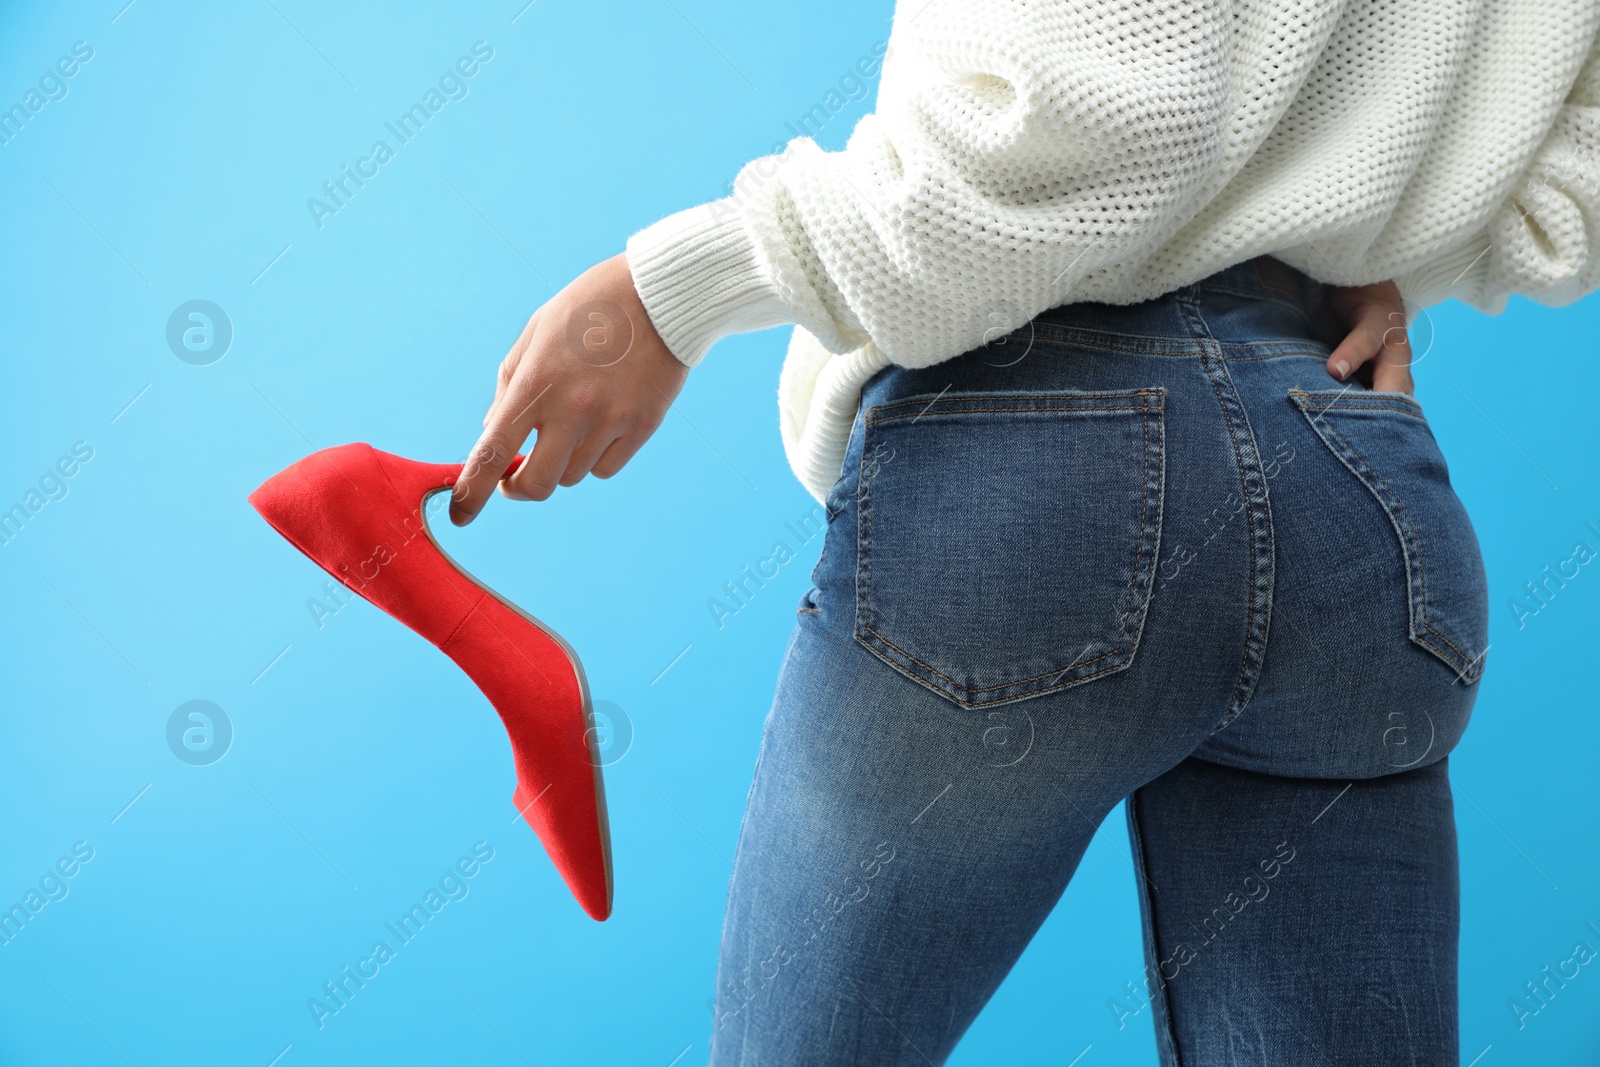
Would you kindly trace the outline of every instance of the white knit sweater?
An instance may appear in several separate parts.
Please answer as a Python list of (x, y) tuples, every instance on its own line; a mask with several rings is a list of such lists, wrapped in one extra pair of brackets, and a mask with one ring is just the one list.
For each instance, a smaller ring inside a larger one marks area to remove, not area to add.
[(1138, 303), (1265, 252), (1333, 285), (1396, 280), (1411, 316), (1448, 296), (1497, 314), (1514, 292), (1557, 306), (1600, 286), (1600, 0), (906, 0), (895, 12), (875, 113), (861, 118), (843, 151), (824, 152), (804, 136), (739, 171), (732, 196), (671, 215), (630, 237), (626, 251), (642, 303), (673, 354), (692, 367), (719, 336), (795, 322), (779, 386), (783, 441), (794, 472), (819, 501), (837, 476), (863, 381), (889, 363), (919, 368), (956, 356), (1054, 306), (1079, 301)]

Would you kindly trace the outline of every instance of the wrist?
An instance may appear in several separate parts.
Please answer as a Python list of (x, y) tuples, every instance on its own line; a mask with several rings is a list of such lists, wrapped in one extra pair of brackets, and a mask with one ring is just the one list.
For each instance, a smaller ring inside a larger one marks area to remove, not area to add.
[(725, 198), (669, 215), (629, 237), (624, 255), (641, 305), (669, 351), (686, 366), (693, 367), (717, 339), (728, 334), (760, 329), (795, 321), (771, 278), (771, 272), (745, 227), (733, 198)]

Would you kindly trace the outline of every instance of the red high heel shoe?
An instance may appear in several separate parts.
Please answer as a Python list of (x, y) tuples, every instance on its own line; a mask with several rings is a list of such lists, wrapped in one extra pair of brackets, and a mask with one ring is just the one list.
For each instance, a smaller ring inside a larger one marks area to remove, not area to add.
[[(513, 802), (537, 835), (580, 905), (594, 919), (603, 921), (611, 912), (612, 880), (609, 834), (602, 775), (589, 724), (592, 705), (579, 657), (560, 636), (462, 571), (434, 540), (423, 515), (427, 497), (453, 487), (464, 465), (419, 463), (356, 443), (318, 451), (269, 478), (248, 500), (283, 537), (345, 585), (440, 648), (466, 672), (499, 713), (510, 737), (518, 780)], [(518, 455), (505, 473), (510, 474), (524, 458)]]

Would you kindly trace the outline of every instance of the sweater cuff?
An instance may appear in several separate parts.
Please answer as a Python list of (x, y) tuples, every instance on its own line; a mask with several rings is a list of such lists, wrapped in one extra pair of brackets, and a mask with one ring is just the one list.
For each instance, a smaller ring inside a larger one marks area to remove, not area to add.
[(694, 367), (718, 338), (729, 334), (766, 328), (796, 321), (770, 279), (770, 273), (741, 220), (739, 209), (731, 197), (679, 211), (633, 234), (626, 243), (626, 254), (637, 295), (669, 350), (686, 366)]
[(1488, 266), (1488, 238), (1481, 234), (1477, 239), (1467, 242), (1448, 253), (1396, 277), (1394, 281), (1403, 301), (1408, 327), (1425, 309), (1454, 296), (1473, 307), (1480, 307)]

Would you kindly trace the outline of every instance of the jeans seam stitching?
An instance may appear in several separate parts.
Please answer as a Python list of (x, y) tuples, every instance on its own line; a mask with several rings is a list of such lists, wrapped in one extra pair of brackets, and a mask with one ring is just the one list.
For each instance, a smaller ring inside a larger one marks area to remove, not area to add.
[[(864, 471), (860, 477), (857, 492), (857, 520), (858, 530), (857, 553), (857, 583), (854, 619), (857, 638), (862, 630), (871, 631), (870, 623), (872, 548), (872, 513), (871, 500), (876, 471), (869, 473)], [(863, 455), (873, 455), (870, 448), (876, 423), (871, 409), (864, 416)]]
[(1138, 878), (1137, 887), (1148, 917), (1146, 928), (1147, 946), (1152, 956), (1155, 969), (1155, 983), (1147, 983), (1153, 998), (1160, 997), (1159, 1015), (1165, 1024), (1158, 1028), (1157, 1037), (1165, 1037), (1165, 1045), (1158, 1039), (1158, 1054), (1164, 1052), (1170, 1053), (1170, 1062), (1163, 1067), (1183, 1067), (1175, 1020), (1167, 994), (1165, 977), (1161, 971), (1161, 950), (1156, 912), (1155, 894), (1148, 890), (1155, 888), (1150, 880), (1143, 831), (1139, 824), (1139, 813), (1142, 807), (1136, 790), (1127, 797), (1127, 810), (1131, 841), (1136, 856), (1135, 865)]
[[(940, 409), (939, 414), (1035, 413), (1048, 414), (1056, 414), (1082, 412), (1128, 412), (1139, 413), (1149, 410), (1152, 405), (1142, 404), (1110, 407), (1083, 407), (1079, 406), (1052, 408), (1040, 407), (1021, 407), (1005, 408), (987, 407), (952, 409)], [(875, 424), (920, 417), (909, 413), (878, 417), (873, 420)]]
[[(1051, 323), (1034, 321), (1033, 325), (1038, 339), (1061, 344), (1072, 344), (1158, 358), (1192, 358), (1192, 338), (1172, 337), (1148, 337), (1143, 345), (1126, 343), (1128, 335)], [(1325, 358), (1331, 350), (1328, 345), (1311, 340), (1231, 341), (1216, 339), (1227, 361), (1241, 361), (1299, 356)], [(1251, 352), (1268, 346), (1278, 351), (1256, 355), (1231, 355), (1233, 351)]]
[(1378, 396), (1366, 393), (1347, 395), (1342, 390), (1310, 391), (1296, 387), (1289, 391), (1292, 397), (1309, 399), (1327, 396), (1330, 402), (1319, 406), (1322, 412), (1339, 408), (1354, 410), (1388, 410), (1413, 416), (1426, 423), (1426, 417), (1418, 401), (1390, 395)]
[(1163, 356), (1181, 356), (1187, 354), (1180, 351), (1183, 342), (1183, 338), (1148, 338), (1149, 345), (1127, 344), (1126, 339), (1127, 335), (1035, 321), (1033, 325), (1036, 333), (1046, 340), (1069, 343), (1082, 343), (1089, 346), (1142, 355)]
[(1327, 346), (1306, 344), (1293, 346), (1284, 350), (1252, 355), (1228, 355), (1228, 349), (1233, 348), (1256, 349), (1267, 346), (1277, 348), (1283, 346), (1283, 342), (1268, 342), (1245, 344), (1232, 343), (1218, 341), (1223, 350), (1223, 359), (1228, 362), (1243, 362), (1296, 357), (1305, 357), (1325, 360), (1332, 351)]
[[(1269, 584), (1264, 611), (1257, 611), (1256, 590), (1260, 580), (1258, 567), (1256, 507), (1248, 483), (1247, 466), (1239, 447), (1238, 433), (1218, 383), (1208, 371), (1205, 376), (1218, 402), (1238, 471), (1247, 516), (1246, 523), (1250, 533), (1249, 605), (1247, 611), (1245, 646), (1228, 707), (1213, 732), (1222, 729), (1242, 713), (1253, 691), (1254, 680), (1249, 682), (1250, 692), (1235, 710), (1233, 706), (1247, 683), (1251, 657), (1251, 635), (1257, 627), (1257, 620), (1264, 615), (1268, 621), (1262, 625), (1264, 629), (1270, 627), (1272, 559), (1269, 552), (1266, 567)], [(1213, 358), (1207, 345), (1217, 343), (1200, 312), (1195, 294), (1180, 293), (1178, 302), (1201, 350), (1202, 367), (1215, 363), (1217, 371), (1226, 378), (1232, 390), (1232, 381), (1222, 360)], [(1270, 511), (1266, 518), (1269, 546), (1271, 550)], [(1266, 635), (1264, 631), (1262, 638), (1264, 660)], [(1251, 440), (1254, 447), (1254, 436), (1251, 430)]]
[[(1049, 403), (1047, 398), (1040, 397), (1041, 404), (1018, 407), (978, 407), (953, 409), (940, 407), (943, 414), (963, 414), (1024, 412), (1057, 413), (1083, 411), (1141, 412), (1163, 406), (1164, 391), (1150, 391), (1133, 394), (1116, 394), (1098, 395), (1084, 399), (1113, 399), (1118, 396), (1147, 398), (1137, 402), (1123, 405), (1090, 406), (1073, 403)], [(881, 406), (868, 413), (867, 420), (873, 425), (908, 418), (917, 418), (940, 403), (937, 398), (921, 406), (916, 416), (906, 412), (895, 414), (881, 414), (891, 408), (916, 406), (920, 400)], [(944, 403), (991, 399), (998, 400), (1016, 400), (1015, 395), (986, 396), (979, 394), (962, 394)], [(1157, 398), (1153, 404), (1149, 398)]]
[[(910, 662), (949, 683), (950, 688), (971, 694), (983, 694), (1020, 685), (1053, 675), (1058, 676), (1069, 670), (1083, 667), (1115, 655), (1121, 650), (1121, 634), (1118, 647), (1093, 659), (1063, 669), (1046, 671), (1040, 674), (987, 687), (970, 687), (950, 678), (931, 665), (925, 663), (897, 645), (869, 626), (863, 626), (865, 630), (880, 642)], [(1037, 690), (1038, 695), (1110, 672), (1114, 667), (1109, 667), (1090, 676), (1076, 678), (1071, 681)]]

